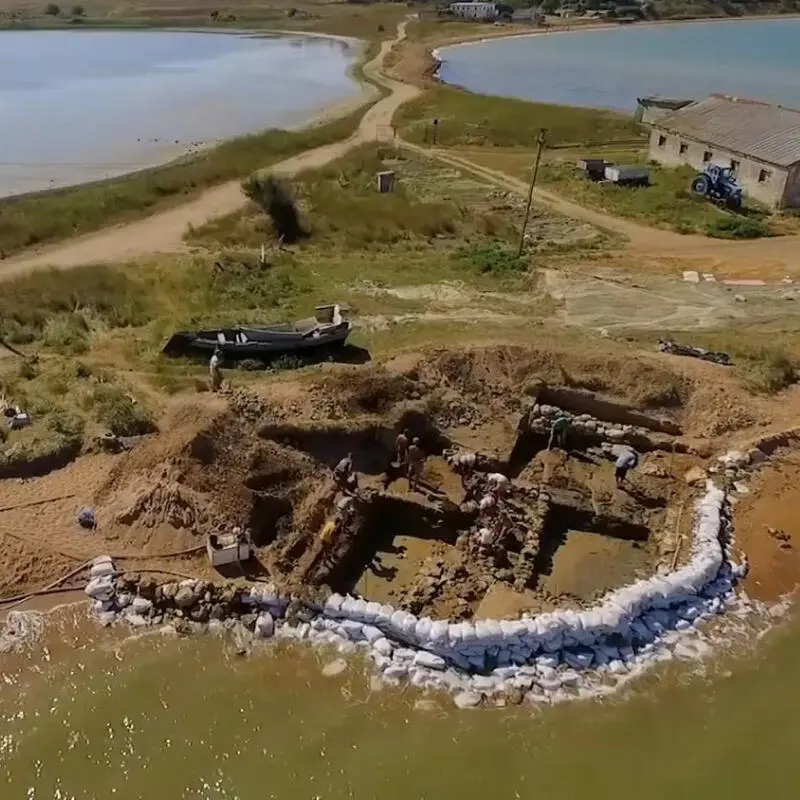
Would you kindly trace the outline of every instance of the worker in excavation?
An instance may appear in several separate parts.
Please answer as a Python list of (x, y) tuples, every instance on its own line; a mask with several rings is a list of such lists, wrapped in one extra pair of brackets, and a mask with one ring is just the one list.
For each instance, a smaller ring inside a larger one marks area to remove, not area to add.
[(508, 477), (500, 473), (490, 473), (487, 479), (489, 490), (490, 493), (497, 497), (504, 496), (508, 491), (510, 487), (510, 483)]
[(627, 447), (621, 451), (615, 463), (615, 479), (617, 486), (621, 486), (624, 482), (629, 471), (637, 466), (639, 461), (639, 455), (633, 448)]
[(403, 464), (407, 462), (409, 445), (408, 430), (404, 428), (395, 439), (395, 461), (399, 464)]
[(548, 444), (548, 450), (552, 449), (553, 445), (565, 451), (567, 450), (567, 443), (570, 426), (570, 420), (568, 416), (561, 411), (551, 425), (550, 436)]
[(421, 447), (419, 438), (415, 437), (408, 449), (407, 455), (408, 463), (408, 475), (409, 491), (416, 491), (422, 476), (425, 458), (425, 454)]
[(352, 453), (349, 453), (339, 461), (334, 469), (334, 478), (338, 486), (345, 491), (350, 491), (353, 484), (353, 468)]
[(209, 368), (212, 392), (216, 392), (220, 388), (222, 381), (221, 365), (223, 358), (223, 354), (220, 347), (216, 347), (214, 350), (209, 363)]
[(338, 514), (326, 522), (322, 528), (319, 536), (319, 540), (322, 548), (323, 554), (327, 556), (341, 526), (341, 519)]

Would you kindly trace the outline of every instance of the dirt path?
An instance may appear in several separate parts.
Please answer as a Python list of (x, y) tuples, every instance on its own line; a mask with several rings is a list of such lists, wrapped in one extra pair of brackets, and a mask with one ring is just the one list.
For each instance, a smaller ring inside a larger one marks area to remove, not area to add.
[[(624, 236), (628, 241), (626, 247), (629, 252), (648, 257), (659, 256), (674, 258), (701, 259), (710, 263), (724, 263), (736, 262), (751, 265), (754, 272), (760, 267), (777, 265), (800, 271), (800, 236), (787, 236), (746, 241), (721, 240), (695, 235), (684, 235), (653, 228), (593, 210), (572, 202), (555, 193), (537, 187), (534, 191), (534, 200), (564, 215), (588, 222), (598, 227)], [(499, 171), (480, 165), (440, 149), (423, 148), (402, 140), (402, 146), (473, 173), (507, 189), (527, 196), (529, 186), (524, 182)]]
[[(198, 227), (210, 220), (236, 211), (244, 202), (239, 180), (234, 180), (203, 192), (197, 199), (173, 209), (159, 213), (135, 222), (111, 227), (45, 248), (36, 253), (26, 253), (2, 262), (2, 274), (6, 276), (42, 266), (68, 268), (94, 262), (119, 262), (156, 252), (177, 252), (185, 250), (183, 236), (189, 226)], [(308, 169), (322, 166), (342, 156), (358, 145), (378, 138), (384, 128), (388, 130), (397, 107), (420, 94), (418, 87), (387, 78), (382, 71), (384, 60), (395, 44), (405, 38), (408, 21), (398, 24), (396, 39), (383, 41), (379, 54), (364, 66), (364, 73), (369, 79), (386, 87), (391, 92), (366, 111), (355, 133), (345, 140), (310, 150), (274, 165), (271, 169), (274, 173), (289, 176)]]

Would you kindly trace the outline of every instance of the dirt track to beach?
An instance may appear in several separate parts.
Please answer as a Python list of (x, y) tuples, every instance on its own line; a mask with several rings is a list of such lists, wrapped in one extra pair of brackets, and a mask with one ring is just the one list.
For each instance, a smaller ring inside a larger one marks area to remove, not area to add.
[[(6, 260), (2, 265), (2, 273), (6, 276), (41, 267), (69, 268), (95, 262), (120, 262), (157, 252), (178, 252), (186, 249), (182, 238), (189, 226), (198, 227), (213, 219), (235, 212), (245, 201), (239, 180), (233, 180), (203, 192), (197, 199), (177, 207), (134, 222), (111, 227), (45, 248), (35, 253), (26, 253)], [(379, 54), (364, 66), (364, 73), (371, 80), (389, 89), (390, 93), (367, 110), (354, 134), (342, 141), (310, 150), (276, 164), (270, 169), (273, 173), (287, 176), (326, 165), (363, 143), (376, 140), (391, 125), (393, 116), (398, 107), (419, 95), (421, 90), (415, 86), (390, 79), (383, 74), (384, 60), (393, 47), (405, 37), (408, 20), (399, 24), (396, 38), (383, 42)]]

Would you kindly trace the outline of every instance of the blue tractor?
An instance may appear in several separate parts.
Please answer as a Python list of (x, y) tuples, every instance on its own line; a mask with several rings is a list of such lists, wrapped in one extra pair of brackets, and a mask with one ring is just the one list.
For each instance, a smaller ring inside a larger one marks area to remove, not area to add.
[(740, 210), (743, 200), (743, 191), (737, 182), (731, 168), (725, 168), (715, 164), (707, 164), (704, 173), (699, 174), (692, 180), (691, 189), (694, 194), (712, 199), (716, 203), (723, 205), (732, 210)]

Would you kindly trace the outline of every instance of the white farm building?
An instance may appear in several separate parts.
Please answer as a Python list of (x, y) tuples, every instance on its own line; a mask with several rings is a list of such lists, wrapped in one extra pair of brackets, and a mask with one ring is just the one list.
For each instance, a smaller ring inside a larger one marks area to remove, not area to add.
[(449, 8), (453, 16), (468, 19), (483, 21), (488, 21), (496, 19), (498, 15), (497, 4), (488, 2), (457, 2), (450, 4)]

